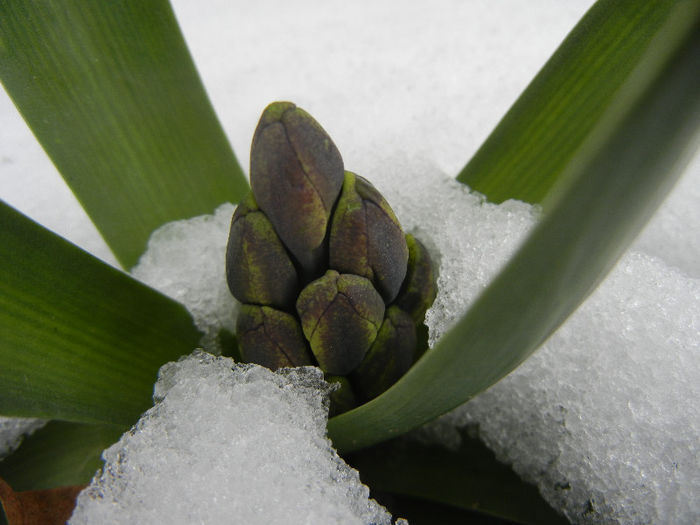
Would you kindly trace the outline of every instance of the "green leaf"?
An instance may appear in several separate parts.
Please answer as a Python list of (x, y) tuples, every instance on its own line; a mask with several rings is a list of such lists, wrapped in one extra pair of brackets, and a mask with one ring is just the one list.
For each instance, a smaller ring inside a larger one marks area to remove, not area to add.
[(664, 24), (645, 57), (597, 125), (590, 138), (571, 161), (562, 177), (563, 187), (556, 187), (545, 206), (547, 212), (517, 253), (460, 320), (399, 382), (373, 401), (329, 420), (328, 433), (340, 451), (352, 451), (401, 434), (469, 400), (516, 368), (567, 318), (607, 273), (671, 187), (696, 140), (700, 115), (700, 2), (695, 1), (695, 12), (679, 11)]
[(56, 421), (52, 421), (25, 439), (18, 450), (0, 462), (0, 477), (10, 484), (14, 490), (19, 491), (48, 489), (62, 486), (79, 485), (89, 483), (97, 470), (102, 467), (101, 455), (104, 449), (115, 443), (127, 428), (118, 426), (85, 424)]
[(516, 522), (542, 525), (549, 524), (564, 524), (569, 522), (553, 510), (541, 497), (536, 487), (523, 481), (507, 466), (497, 461), (493, 453), (478, 439), (464, 434), (459, 450), (451, 451), (437, 445), (427, 445), (407, 440), (394, 440), (351, 455), (345, 458), (348, 463), (359, 471), (363, 482), (379, 494), (386, 493), (405, 496), (449, 505)]
[(601, 0), (594, 5), (569, 35), (504, 117), (457, 178), (495, 203), (513, 198), (532, 203), (540, 203), (563, 174), (600, 119), (612, 105), (637, 64), (645, 58), (658, 31), (671, 18), (685, 13), (692, 18), (696, 3), (691, 1), (663, 0), (644, 2), (632, 0)]
[(49, 156), (125, 268), (135, 265), (152, 231), (166, 222), (208, 213), (225, 201), (237, 202), (247, 193), (248, 185), (208, 99), (167, 0), (134, 1), (68, 0), (57, 2), (19, 0), (0, 3), (0, 80)]
[(191, 351), (197, 345), (200, 335), (183, 306), (114, 269), (28, 219), (5, 204), (0, 202), (0, 324), (0, 415), (36, 417), (84, 422), (131, 424), (151, 405), (152, 386), (161, 365)]

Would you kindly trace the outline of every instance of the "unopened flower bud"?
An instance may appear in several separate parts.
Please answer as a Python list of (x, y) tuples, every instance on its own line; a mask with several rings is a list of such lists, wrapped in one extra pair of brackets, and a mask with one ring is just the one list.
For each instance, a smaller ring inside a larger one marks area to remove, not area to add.
[(383, 196), (365, 179), (350, 172), (346, 172), (342, 191), (332, 220), (329, 244), (329, 266), (341, 272), (364, 276), (373, 282), (387, 304), (394, 300), (400, 289), (406, 274), (408, 251), (404, 234), (396, 217)]
[(328, 381), (340, 385), (331, 395), (331, 414), (339, 414), (381, 394), (406, 372), (428, 345), (428, 334), (423, 319), (436, 294), (435, 274), (428, 252), (415, 238), (404, 234), (396, 217), (384, 197), (366, 179), (344, 170), (342, 158), (328, 135), (312, 117), (290, 102), (276, 102), (266, 107), (256, 129), (251, 148), (251, 193), (237, 209), (232, 220), (226, 259), (228, 284), (234, 296), (244, 303), (239, 312), (236, 329), (240, 359), (272, 368), (319, 365)]
[(259, 209), (251, 192), (237, 208), (232, 219), (226, 254), (226, 262), (227, 282), (232, 293), (240, 302), (271, 306), (282, 309), (290, 309), (294, 305), (299, 286), (296, 270), (290, 258), (266, 216)]
[(411, 314), (415, 323), (419, 324), (424, 321), (426, 311), (433, 303), (437, 294), (436, 277), (433, 268), (433, 264), (428, 251), (423, 244), (410, 234), (406, 234), (406, 239), (409, 251), (408, 270), (403, 286), (395, 304), (405, 311)]
[(236, 330), (241, 354), (245, 362), (256, 363), (274, 370), (284, 367), (292, 367), (312, 365), (313, 361), (308, 351), (300, 325), (296, 318), (288, 313), (265, 306), (247, 305), (242, 305), (237, 321)]
[(339, 152), (327, 133), (308, 113), (288, 102), (275, 102), (265, 109), (255, 132), (251, 148), (251, 182), (252, 190), (260, 207), (269, 218), (281, 240), (308, 274), (317, 271), (324, 258), (324, 241), (330, 215), (343, 183), (343, 163)]
[(370, 400), (382, 393), (397, 381), (410, 367), (414, 360), (416, 345), (416, 328), (411, 316), (396, 306), (392, 306), (387, 309), (385, 318), (375, 340), (360, 365), (351, 376), (353, 383), (366, 400)]
[(369, 280), (356, 275), (340, 274), (333, 270), (328, 270), (324, 276), (310, 283), (300, 293), (296, 305), (304, 334), (321, 369), (328, 374), (337, 375), (345, 375), (359, 365), (376, 336), (383, 319), (385, 309), (384, 302)]

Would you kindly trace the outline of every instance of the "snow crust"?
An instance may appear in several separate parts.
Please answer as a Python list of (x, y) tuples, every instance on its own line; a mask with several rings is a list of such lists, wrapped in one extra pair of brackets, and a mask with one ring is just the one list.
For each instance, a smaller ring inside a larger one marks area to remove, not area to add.
[(217, 336), (222, 329), (235, 334), (235, 322), (239, 305), (228, 290), (225, 274), (225, 255), (228, 233), (235, 206), (231, 204), (223, 204), (211, 215), (168, 223), (154, 232), (149, 240), (147, 249), (131, 272), (134, 277), (185, 305), (190, 312), (198, 328), (204, 333), (201, 344), (208, 351), (218, 354), (222, 352)]
[(149, 523), (190, 524), (194, 523), (221, 524), (231, 523), (389, 525), (392, 517), (369, 497), (369, 489), (360, 483), (358, 473), (341, 460), (325, 436), (329, 389), (319, 369), (310, 367), (272, 372), (256, 365), (237, 365), (230, 359), (196, 352), (176, 363), (168, 363), (161, 368), (154, 395), (156, 403), (121, 440), (104, 452), (105, 466), (81, 495), (69, 524), (122, 524)]
[(633, 251), (628, 253), (586, 303), (528, 360), (512, 374), (470, 402), (419, 431), (418, 437), (457, 446), (459, 438), (456, 429), (471, 426), (502, 461), (510, 464), (525, 479), (537, 484), (547, 500), (576, 523), (697, 523), (700, 516), (700, 437), (700, 374), (697, 363), (700, 356), (700, 283), (655, 257)]
[(668, 265), (677, 269), (689, 277), (700, 279), (700, 153), (698, 152), (687, 167), (684, 175), (639, 236), (632, 248), (662, 260)]
[(46, 420), (31, 418), (22, 418), (6, 417), (0, 416), (0, 460), (13, 452), (20, 444), (24, 437), (30, 435), (36, 430), (46, 424)]

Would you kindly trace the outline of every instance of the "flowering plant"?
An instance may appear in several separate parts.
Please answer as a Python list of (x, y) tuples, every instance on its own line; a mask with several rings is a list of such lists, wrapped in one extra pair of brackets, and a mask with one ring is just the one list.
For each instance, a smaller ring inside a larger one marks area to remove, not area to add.
[[(421, 425), (483, 391), (524, 361), (582, 301), (613, 263), (673, 182), (679, 158), (695, 133), (698, 102), (696, 72), (698, 2), (668, 3), (639, 8), (602, 0), (586, 15), (457, 178), (496, 203), (512, 197), (543, 206), (544, 217), (518, 252), (475, 303), (411, 370), (383, 394), (329, 421), (328, 432), (341, 454), (363, 449)], [(0, 78), (26, 120), (124, 267), (135, 264), (151, 232), (166, 221), (207, 213), (223, 201), (242, 202), (249, 188), (205, 95), (167, 2), (138, 5), (92, 1), (85, 5), (35, 5), (31, 2), (4, 3), (0, 9)], [(93, 443), (108, 444), (149, 406), (156, 369), (196, 347), (200, 335), (182, 306), (95, 259), (2, 203), (1, 260), (0, 413), (10, 416), (39, 417), (66, 422), (49, 428), (45, 440), (91, 460), (79, 470), (42, 465), (25, 488), (46, 488), (48, 482), (66, 485), (85, 482), (96, 468), (99, 446), (85, 450), (85, 435), (95, 436)], [(596, 45), (624, 37), (641, 39), (628, 46)]]

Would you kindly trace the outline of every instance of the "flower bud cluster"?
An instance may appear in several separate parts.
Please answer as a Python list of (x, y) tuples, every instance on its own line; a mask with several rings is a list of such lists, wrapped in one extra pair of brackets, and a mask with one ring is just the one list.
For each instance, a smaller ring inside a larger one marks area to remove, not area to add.
[(242, 360), (272, 368), (319, 365), (329, 381), (340, 384), (332, 399), (334, 412), (344, 411), (377, 396), (399, 379), (418, 358), (417, 331), (436, 295), (435, 277), (429, 253), (417, 239), (404, 233), (394, 213), (382, 195), (366, 179), (345, 170), (340, 153), (324, 129), (306, 112), (289, 102), (275, 102), (265, 109), (256, 129), (251, 148), (250, 178), (252, 190), (233, 215), (226, 254), (227, 281), (232, 294), (243, 304), (235, 328)]

